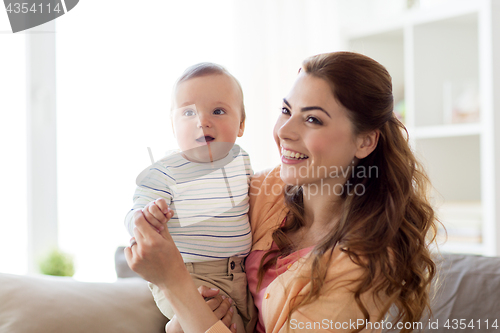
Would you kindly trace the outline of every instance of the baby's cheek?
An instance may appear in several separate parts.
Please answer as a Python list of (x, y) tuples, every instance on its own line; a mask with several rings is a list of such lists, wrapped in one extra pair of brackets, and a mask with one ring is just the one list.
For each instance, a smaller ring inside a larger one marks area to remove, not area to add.
[(192, 137), (189, 132), (182, 129), (177, 131), (176, 132), (176, 140), (178, 144), (180, 149), (184, 151), (195, 147), (195, 143)]
[(231, 141), (233, 144), (238, 136), (239, 130), (239, 123), (236, 121), (232, 121), (227, 123), (222, 126), (218, 127), (221, 129), (218, 132), (217, 136), (222, 139), (221, 141), (230, 143)]
[(182, 147), (188, 144), (188, 137), (185, 133), (181, 132), (177, 132), (176, 137), (176, 139), (180, 147)]

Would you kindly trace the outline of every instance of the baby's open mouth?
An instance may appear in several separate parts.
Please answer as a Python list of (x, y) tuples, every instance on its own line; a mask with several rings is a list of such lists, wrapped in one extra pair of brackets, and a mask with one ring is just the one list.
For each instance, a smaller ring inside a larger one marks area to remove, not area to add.
[(211, 136), (207, 135), (208, 136), (201, 136), (200, 138), (196, 139), (197, 142), (202, 143), (208, 142), (207, 143), (212, 141), (216, 139)]

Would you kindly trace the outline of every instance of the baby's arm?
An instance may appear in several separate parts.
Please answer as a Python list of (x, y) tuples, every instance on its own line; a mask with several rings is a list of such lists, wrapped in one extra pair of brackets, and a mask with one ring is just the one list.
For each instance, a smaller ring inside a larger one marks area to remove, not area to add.
[[(168, 169), (160, 163), (156, 163), (148, 168), (147, 171), (140, 174), (136, 180), (137, 186), (133, 198), (134, 203), (132, 208), (125, 217), (125, 226), (130, 235), (134, 236), (133, 231), (136, 225), (135, 223), (137, 219), (143, 217), (149, 223), (159, 231), (162, 222), (166, 223), (158, 213), (156, 218), (154, 214), (155, 207), (148, 208), (152, 205), (158, 206), (159, 211), (169, 210), (168, 206), (171, 202), (173, 198), (173, 193), (170, 188), (175, 182)], [(159, 199), (163, 201), (159, 204), (155, 204)], [(144, 216), (146, 208), (148, 209)], [(152, 220), (150, 223), (148, 219)], [(162, 212), (163, 216), (166, 215)]]

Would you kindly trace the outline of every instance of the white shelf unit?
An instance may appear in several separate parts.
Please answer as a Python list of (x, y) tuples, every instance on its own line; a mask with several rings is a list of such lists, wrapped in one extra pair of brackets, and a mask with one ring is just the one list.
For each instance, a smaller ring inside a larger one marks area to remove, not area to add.
[[(434, 186), (433, 203), (440, 219), (448, 230), (448, 241), (440, 245), (441, 252), (458, 252), (500, 256), (500, 0), (451, 0), (427, 9), (414, 9), (405, 11), (396, 17), (378, 23), (376, 19), (343, 27), (345, 49), (365, 54), (373, 58), (385, 66), (393, 78), (393, 91), (396, 105), (404, 100), (405, 117), (404, 121), (409, 133), (412, 147), (424, 165)], [(476, 105), (480, 112), (468, 114), (469, 119), (462, 123), (458, 123), (463, 114), (457, 113), (457, 100), (471, 109)]]

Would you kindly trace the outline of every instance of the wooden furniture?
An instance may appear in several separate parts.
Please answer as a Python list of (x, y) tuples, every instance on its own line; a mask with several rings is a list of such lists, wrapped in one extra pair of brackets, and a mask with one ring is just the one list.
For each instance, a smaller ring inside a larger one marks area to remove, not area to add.
[[(500, 0), (455, 0), (437, 2), (435, 6), (403, 10), (392, 18), (377, 19), (376, 14), (364, 22), (348, 23), (342, 29), (346, 49), (368, 55), (387, 67), (393, 78), (393, 88), (397, 113), (404, 113), (404, 122), (408, 130), (412, 147), (425, 166), (435, 188), (433, 202), (448, 233), (448, 241), (440, 247), (442, 251), (496, 255), (500, 254), (500, 22)], [(445, 240), (440, 233), (441, 243)]]

